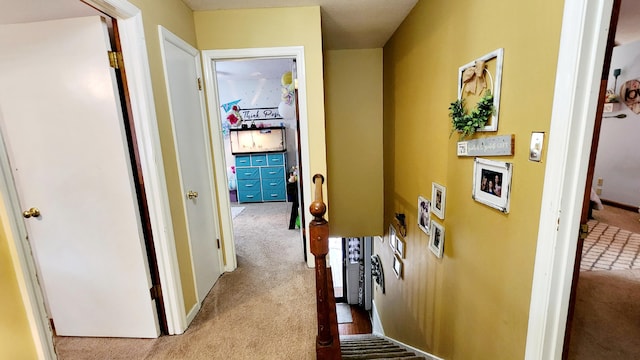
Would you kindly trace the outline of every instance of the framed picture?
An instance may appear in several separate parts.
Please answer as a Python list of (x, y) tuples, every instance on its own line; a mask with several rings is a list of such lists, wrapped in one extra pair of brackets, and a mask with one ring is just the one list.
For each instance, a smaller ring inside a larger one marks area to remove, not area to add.
[(405, 240), (401, 238), (396, 236), (396, 254), (402, 259), (406, 258), (405, 257), (405, 254), (406, 244)]
[(432, 185), (431, 211), (440, 219), (444, 220), (445, 213), (446, 193), (446, 188), (438, 183), (433, 182)]
[[(500, 48), (464, 65), (459, 68), (458, 81), (458, 100), (462, 99), (463, 95), (463, 88), (465, 84), (463, 82), (463, 74), (465, 70), (475, 67), (477, 61), (484, 62), (485, 66), (483, 73), (487, 82), (487, 89), (492, 90), (494, 112), (491, 118), (484, 127), (477, 129), (477, 131), (498, 131), (498, 121), (501, 87), (501, 81), (503, 69), (504, 49)], [(469, 101), (472, 99), (467, 99), (468, 104), (474, 103), (478, 100)], [(481, 97), (481, 94), (471, 96)]]
[(396, 251), (396, 242), (397, 236), (396, 238), (396, 233), (395, 229), (393, 225), (390, 225), (389, 228), (389, 245), (394, 252)]
[(418, 198), (418, 219), (417, 224), (420, 229), (427, 234), (429, 234), (430, 228), (430, 212), (431, 202), (420, 195)]
[(473, 196), (474, 200), (499, 210), (504, 213), (509, 213), (510, 192), (513, 164), (504, 162), (496, 161), (480, 158), (475, 158), (474, 166), (473, 185)]
[(397, 255), (395, 257), (394, 255), (393, 266), (393, 270), (397, 278), (402, 278), (403, 276), (403, 264), (402, 262)]
[(438, 258), (442, 258), (443, 254), (445, 237), (445, 230), (443, 226), (435, 221), (431, 221), (431, 227), (429, 243), (429, 248)]

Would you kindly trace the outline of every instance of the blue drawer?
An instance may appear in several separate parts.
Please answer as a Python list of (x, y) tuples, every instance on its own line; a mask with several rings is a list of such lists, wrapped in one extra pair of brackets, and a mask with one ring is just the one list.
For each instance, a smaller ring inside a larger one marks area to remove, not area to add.
[(255, 191), (238, 191), (238, 200), (240, 203), (247, 202), (262, 202), (262, 198), (260, 190)]
[(275, 190), (280, 190), (285, 188), (285, 183), (284, 179), (263, 179), (262, 182), (262, 188), (264, 193)]
[(262, 189), (264, 190), (263, 195), (263, 200), (266, 201), (282, 201), (286, 200), (285, 188), (281, 188), (283, 189), (274, 190), (276, 189), (272, 190)]
[(260, 177), (259, 168), (236, 168), (236, 176), (238, 180), (256, 180), (260, 179)]
[(251, 165), (251, 159), (250, 155), (236, 155), (235, 161), (236, 167), (249, 166)]
[(260, 180), (238, 180), (237, 188), (242, 192), (243, 190), (250, 191), (256, 191), (256, 190), (260, 191)]
[(284, 164), (284, 154), (269, 154), (267, 155), (268, 165), (273, 166), (285, 165)]
[(285, 177), (284, 171), (284, 167), (264, 167), (260, 169), (261, 171), (261, 175), (262, 179), (284, 179)]
[(251, 166), (266, 166), (267, 164), (267, 158), (265, 154), (261, 154), (259, 155), (251, 155)]

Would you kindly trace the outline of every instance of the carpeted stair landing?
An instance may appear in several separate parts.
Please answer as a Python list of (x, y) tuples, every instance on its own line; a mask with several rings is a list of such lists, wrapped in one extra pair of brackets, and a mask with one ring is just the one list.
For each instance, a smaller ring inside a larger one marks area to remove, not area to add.
[(340, 336), (340, 341), (342, 356), (343, 360), (379, 359), (388, 359), (417, 360), (417, 359), (426, 360), (423, 356), (418, 356), (414, 353), (383, 338), (370, 334), (365, 335), (344, 335)]

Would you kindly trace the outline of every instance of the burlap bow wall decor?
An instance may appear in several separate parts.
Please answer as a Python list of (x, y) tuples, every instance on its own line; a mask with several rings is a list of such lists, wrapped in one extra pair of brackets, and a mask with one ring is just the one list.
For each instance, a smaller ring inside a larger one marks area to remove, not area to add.
[(485, 65), (485, 61), (477, 60), (474, 66), (469, 67), (464, 70), (462, 74), (462, 78), (464, 93), (476, 95), (483, 92), (481, 91), (487, 88), (486, 80), (484, 74)]

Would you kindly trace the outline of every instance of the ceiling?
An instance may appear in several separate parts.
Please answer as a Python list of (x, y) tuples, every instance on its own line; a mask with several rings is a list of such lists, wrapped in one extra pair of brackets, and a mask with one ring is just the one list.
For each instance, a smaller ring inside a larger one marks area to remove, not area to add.
[[(418, 0), (251, 0), (182, 0), (195, 11), (204, 10), (306, 6), (318, 5), (321, 7), (323, 44), (325, 50), (367, 48), (378, 48), (383, 46), (414, 6)], [(78, 0), (0, 0), (0, 24), (17, 23), (83, 16), (95, 14), (95, 10)], [(640, 39), (640, 0), (623, 0), (615, 41), (620, 45)], [(266, 74), (266, 70), (253, 70)]]
[(320, 5), (321, 13), (323, 44), (324, 50), (370, 48), (381, 48), (385, 44), (414, 6), (419, 0), (266, 0), (183, 0), (192, 10), (209, 10), (255, 8), (295, 7)]

